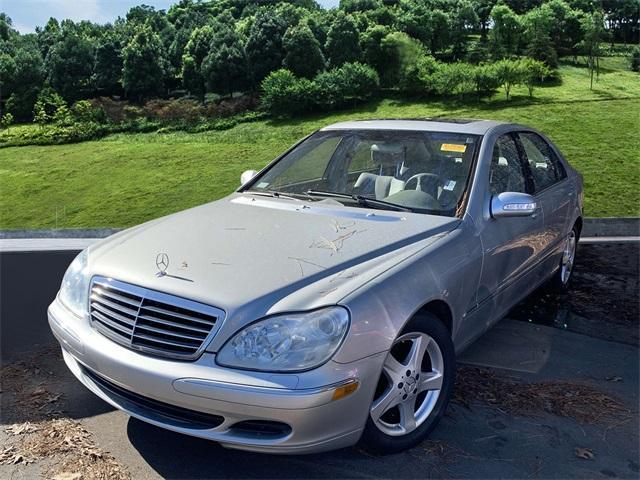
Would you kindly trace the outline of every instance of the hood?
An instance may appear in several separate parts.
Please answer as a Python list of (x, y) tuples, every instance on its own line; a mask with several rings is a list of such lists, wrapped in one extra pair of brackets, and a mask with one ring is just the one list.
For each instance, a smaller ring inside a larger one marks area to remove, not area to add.
[[(90, 249), (89, 266), (92, 273), (109, 277), (209, 304), (225, 311), (227, 319), (234, 317), (234, 328), (275, 311), (310, 308), (317, 305), (334, 303), (381, 272), (382, 262), (388, 268), (455, 228), (460, 221), (456, 218), (348, 207), (331, 200), (314, 203), (241, 194), (234, 194), (229, 197), (144, 224), (106, 239)], [(169, 260), (164, 276), (157, 276), (163, 265), (157, 266), (159, 255)]]

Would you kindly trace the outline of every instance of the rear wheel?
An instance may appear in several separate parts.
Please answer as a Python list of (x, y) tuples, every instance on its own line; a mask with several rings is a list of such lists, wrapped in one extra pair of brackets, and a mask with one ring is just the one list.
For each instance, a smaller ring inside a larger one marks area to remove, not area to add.
[(560, 260), (560, 264), (558, 269), (550, 283), (551, 288), (555, 291), (562, 292), (567, 290), (570, 281), (577, 250), (578, 236), (577, 228), (574, 226), (567, 236), (562, 256)]
[(426, 314), (411, 321), (395, 341), (386, 358), (370, 410), (362, 441), (366, 449), (382, 454), (395, 453), (413, 447), (422, 441), (436, 425), (444, 413), (451, 394), (455, 377), (455, 353), (449, 332), (438, 318), (430, 314)]

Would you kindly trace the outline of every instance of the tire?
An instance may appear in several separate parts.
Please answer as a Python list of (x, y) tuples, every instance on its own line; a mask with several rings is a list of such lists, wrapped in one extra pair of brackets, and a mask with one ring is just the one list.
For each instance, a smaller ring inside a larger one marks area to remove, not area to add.
[[(424, 440), (442, 417), (449, 402), (454, 385), (456, 362), (454, 348), (449, 331), (439, 319), (432, 314), (426, 313), (411, 320), (396, 339), (385, 360), (378, 385), (369, 412), (366, 425), (361, 440), (361, 445), (367, 450), (376, 454), (393, 454), (414, 447)], [(418, 360), (421, 350), (423, 357)], [(411, 409), (413, 413), (413, 424), (411, 418)], [(427, 390), (417, 391), (423, 388)]]
[(565, 245), (558, 269), (550, 280), (549, 285), (551, 291), (558, 293), (562, 293), (567, 291), (569, 287), (577, 251), (577, 246), (579, 238), (579, 231), (575, 225), (566, 237)]

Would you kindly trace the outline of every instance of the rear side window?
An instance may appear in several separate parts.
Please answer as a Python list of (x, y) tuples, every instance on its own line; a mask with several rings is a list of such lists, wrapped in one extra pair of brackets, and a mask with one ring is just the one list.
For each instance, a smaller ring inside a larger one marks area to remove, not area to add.
[(548, 143), (540, 136), (531, 132), (522, 132), (518, 134), (526, 155), (530, 170), (532, 174), (536, 191), (542, 190), (565, 178), (566, 172), (560, 161), (555, 153)]
[(497, 140), (493, 150), (490, 173), (490, 193), (494, 195), (505, 192), (514, 192), (527, 193), (525, 172), (524, 167), (514, 140), (511, 135), (503, 135)]

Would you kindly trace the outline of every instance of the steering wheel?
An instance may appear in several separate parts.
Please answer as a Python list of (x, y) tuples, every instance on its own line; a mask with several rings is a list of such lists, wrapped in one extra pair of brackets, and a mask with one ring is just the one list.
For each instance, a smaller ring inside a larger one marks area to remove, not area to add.
[(431, 173), (419, 173), (412, 176), (406, 181), (405, 186), (405, 190), (410, 189), (406, 187), (413, 181), (417, 181), (414, 190), (419, 190), (429, 194), (434, 198), (437, 198), (437, 189), (440, 182), (440, 179), (438, 175)]

